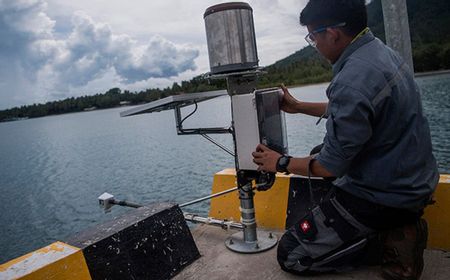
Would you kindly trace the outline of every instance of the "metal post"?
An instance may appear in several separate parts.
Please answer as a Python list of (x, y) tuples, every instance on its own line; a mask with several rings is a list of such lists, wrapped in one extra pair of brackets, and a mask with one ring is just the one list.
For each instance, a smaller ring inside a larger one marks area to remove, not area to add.
[(382, 4), (384, 19), (384, 25), (385, 29), (386, 41), (387, 45), (400, 54), (400, 55), (410, 67), (413, 71), (414, 68), (412, 54), (411, 42), (407, 9), (406, 0), (382, 0)]
[(221, 196), (228, 193), (235, 191), (239, 188), (238, 187), (234, 187), (208, 196), (207, 196), (184, 203), (180, 204), (179, 206), (180, 208), (194, 204), (216, 197)]
[(247, 171), (238, 170), (237, 175), (238, 186), (240, 186), (239, 190), (241, 221), (241, 223), (244, 227), (242, 232), (238, 232), (232, 235), (225, 241), (225, 245), (231, 250), (240, 253), (259, 253), (270, 249), (277, 244), (277, 237), (270, 232), (257, 229), (257, 225), (255, 215), (254, 200), (253, 198), (254, 194), (252, 184), (252, 180), (246, 177), (249, 175)]
[(245, 226), (243, 234), (244, 240), (246, 242), (256, 242), (257, 240), (256, 222), (253, 196), (254, 196), (251, 183), (249, 183), (239, 189), (240, 205), (241, 219), (241, 223)]
[(195, 214), (187, 213), (183, 213), (185, 220), (188, 221), (195, 223), (200, 223), (214, 226), (218, 226), (222, 228), (227, 230), (230, 229), (237, 229), (242, 230), (246, 227), (241, 223), (238, 223), (231, 221), (215, 219), (210, 217), (202, 217)]

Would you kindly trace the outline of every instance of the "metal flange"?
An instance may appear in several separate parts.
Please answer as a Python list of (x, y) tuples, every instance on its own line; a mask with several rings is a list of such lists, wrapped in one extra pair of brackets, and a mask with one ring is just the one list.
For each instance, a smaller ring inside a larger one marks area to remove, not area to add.
[(225, 242), (226, 247), (232, 251), (240, 253), (249, 253), (247, 254), (263, 252), (272, 248), (277, 244), (278, 240), (276, 236), (272, 232), (257, 230), (257, 241), (245, 241), (243, 232), (238, 232), (230, 236)]

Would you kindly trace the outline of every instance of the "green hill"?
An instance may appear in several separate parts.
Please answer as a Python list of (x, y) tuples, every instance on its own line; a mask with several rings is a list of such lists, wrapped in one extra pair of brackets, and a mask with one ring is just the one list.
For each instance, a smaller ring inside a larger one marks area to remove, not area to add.
[[(407, 0), (408, 16), (413, 52), (414, 67), (416, 72), (420, 72), (445, 69), (450, 69), (450, 4), (449, 0)], [(375, 35), (384, 41), (385, 40), (383, 18), (381, 0), (374, 0), (368, 6), (368, 23)]]
[[(450, 4), (449, 0), (407, 0), (408, 14), (413, 51), (413, 55), (415, 71), (418, 72), (446, 69), (450, 69)], [(269, 67), (269, 73), (275, 79), (279, 77), (278, 72), (282, 72), (287, 84), (292, 84), (287, 81), (293, 81), (293, 84), (302, 84), (311, 80), (322, 81), (321, 77), (326, 78), (327, 74), (308, 70), (313, 64), (313, 68), (318, 67), (325, 71), (330, 71), (330, 66), (324, 65), (324, 61), (312, 47), (306, 47), (293, 54), (277, 62)], [(385, 42), (385, 35), (381, 0), (374, 0), (367, 6), (368, 12), (368, 24), (374, 34)], [(286, 77), (286, 73), (291, 73), (293, 74)], [(302, 77), (297, 75), (302, 73)]]
[(260, 87), (264, 87), (277, 86), (281, 83), (285, 83), (287, 85), (298, 85), (322, 82), (329, 81), (332, 77), (330, 64), (312, 47), (306, 47), (271, 65), (266, 69), (268, 73), (260, 78)]
[[(407, 0), (408, 14), (412, 43), (417, 46), (423, 44), (435, 43), (442, 44), (450, 42), (450, 2), (447, 0)], [(382, 13), (381, 0), (376, 0), (368, 5), (369, 25), (372, 29), (374, 33), (384, 39), (384, 27)]]

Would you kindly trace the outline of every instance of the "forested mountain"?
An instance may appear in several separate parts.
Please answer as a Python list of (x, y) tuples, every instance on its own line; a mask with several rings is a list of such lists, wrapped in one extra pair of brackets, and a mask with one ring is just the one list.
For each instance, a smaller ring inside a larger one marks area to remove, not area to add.
[(313, 47), (306, 47), (271, 65), (266, 69), (268, 73), (260, 78), (260, 85), (263, 87), (279, 85), (281, 83), (288, 85), (298, 85), (328, 81), (332, 78), (330, 65)]
[[(444, 69), (450, 69), (450, 0), (407, 0), (408, 14), (413, 51), (414, 67), (416, 72), (420, 72)], [(380, 38), (384, 41), (385, 38), (381, 0), (374, 0), (368, 6), (369, 26), (376, 36)]]
[[(415, 71), (419, 72), (446, 69), (450, 69), (450, 0), (407, 0), (408, 14), (413, 51)], [(299, 68), (309, 69), (311, 64), (319, 65), (325, 70), (329, 71), (330, 68), (317, 53), (312, 47), (306, 47), (293, 54), (277, 62), (268, 68), (274, 67), (273, 72), (283, 72), (287, 67), (291, 69), (290, 73), (296, 73), (290, 77), (286, 77), (295, 80), (308, 80), (308, 76), (298, 77), (297, 73), (302, 73)], [(373, 33), (382, 40), (385, 41), (384, 27), (381, 0), (374, 0), (367, 6), (368, 12), (368, 24)], [(327, 77), (323, 72), (320, 77)], [(293, 65), (295, 70), (292, 70)]]
[[(36, 104), (0, 111), (0, 121), (12, 120), (16, 119), (82, 111), (91, 108), (108, 108), (118, 106), (125, 101), (130, 104), (138, 104), (152, 101), (174, 94), (197, 92), (221, 89), (226, 87), (225, 81), (216, 80), (210, 81), (204, 80), (199, 76), (188, 81), (184, 81), (180, 84), (176, 83), (164, 89), (149, 89), (138, 92), (121, 91), (121, 89), (114, 88), (102, 94), (70, 98), (60, 101), (49, 102), (45, 104)], [(450, 0), (407, 0), (409, 19), (412, 41), (415, 71), (419, 72), (444, 69), (450, 69)], [(328, 62), (319, 55), (316, 50), (310, 47), (306, 47), (266, 68), (267, 74), (260, 77), (260, 87), (276, 86), (282, 83), (289, 85), (297, 85), (329, 81), (331, 77), (331, 68)], [(373, 0), (368, 6), (368, 18), (369, 26), (376, 36), (384, 40), (384, 30), (381, 0)]]

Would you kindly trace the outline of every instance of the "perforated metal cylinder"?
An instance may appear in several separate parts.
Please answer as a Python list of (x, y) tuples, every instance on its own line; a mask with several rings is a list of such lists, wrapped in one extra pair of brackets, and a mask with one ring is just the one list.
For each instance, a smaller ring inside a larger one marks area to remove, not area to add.
[(258, 66), (258, 60), (253, 19), (253, 10), (247, 3), (237, 2), (230, 2), (209, 7), (204, 14), (211, 73), (216, 74), (246, 70), (254, 68)]

